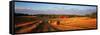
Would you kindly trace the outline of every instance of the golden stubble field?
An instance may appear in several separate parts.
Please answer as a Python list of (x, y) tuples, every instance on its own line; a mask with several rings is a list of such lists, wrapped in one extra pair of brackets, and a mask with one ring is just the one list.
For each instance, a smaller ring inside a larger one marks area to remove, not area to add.
[[(84, 29), (96, 29), (96, 18), (83, 17), (75, 17), (71, 18), (62, 18), (54, 19), (50, 19), (49, 24), (53, 27), (60, 30), (71, 30)], [(59, 26), (57, 23), (59, 20)]]

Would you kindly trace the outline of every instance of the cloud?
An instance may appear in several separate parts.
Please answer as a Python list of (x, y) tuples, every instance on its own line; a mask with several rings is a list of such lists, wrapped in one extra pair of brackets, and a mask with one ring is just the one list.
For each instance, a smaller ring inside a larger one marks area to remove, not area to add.
[(44, 12), (37, 10), (35, 10), (31, 9), (33, 8), (21, 7), (15, 7), (15, 13), (19, 13), (28, 14), (40, 14)]

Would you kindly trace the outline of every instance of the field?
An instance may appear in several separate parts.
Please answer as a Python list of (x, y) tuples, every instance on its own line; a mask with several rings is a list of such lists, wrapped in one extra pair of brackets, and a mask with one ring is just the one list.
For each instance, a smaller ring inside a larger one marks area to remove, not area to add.
[[(59, 29), (60, 30), (71, 30), (84, 29), (96, 28), (96, 18), (92, 18), (84, 17), (73, 17), (75, 18), (71, 18), (59, 19), (60, 20), (56, 19), (51, 19), (51, 23), (49, 20), (50, 25), (51, 25), (55, 28)], [(57, 24), (59, 20), (59, 22), (61, 23)], [(54, 21), (53, 22), (53, 20), (54, 20)]]
[(43, 32), (57, 31), (62, 31), (73, 30), (86, 29), (96, 29), (96, 18), (84, 17), (55, 17), (51, 18), (51, 16), (47, 17), (49, 16), (17, 16), (15, 19), (15, 26), (16, 32), (14, 33), (30, 33)]

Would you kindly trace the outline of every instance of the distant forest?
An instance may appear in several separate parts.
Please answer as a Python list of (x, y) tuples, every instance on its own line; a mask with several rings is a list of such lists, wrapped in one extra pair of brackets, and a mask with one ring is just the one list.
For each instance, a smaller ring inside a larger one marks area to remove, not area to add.
[(28, 16), (29, 14), (18, 13), (14, 13), (15, 16)]
[(83, 16), (91, 17), (95, 18), (97, 14), (97, 12), (92, 12), (94, 13), (83, 15), (63, 15), (57, 14), (59, 15), (51, 14), (38, 14), (32, 15), (19, 13), (16, 13), (13, 15), (18, 16), (64, 16), (75, 17), (85, 17)]

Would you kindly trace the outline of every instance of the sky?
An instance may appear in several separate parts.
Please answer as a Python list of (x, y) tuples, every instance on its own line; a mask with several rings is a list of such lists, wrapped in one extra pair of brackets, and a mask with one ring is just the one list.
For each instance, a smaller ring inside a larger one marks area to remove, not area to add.
[(89, 0), (74, 0), (76, 1), (70, 0), (12, 0), (15, 1), (34, 1), (32, 2), (36, 1), (45, 2), (49, 2), (62, 3), (66, 3), (79, 4), (83, 4), (94, 5), (98, 5), (98, 0), (91, 0), (93, 1)]
[(50, 4), (36, 3), (31, 3), (19, 2), (15, 2), (15, 13), (19, 13), (30, 14), (34, 15), (35, 14), (58, 14), (71, 15), (81, 15), (90, 14), (94, 12), (96, 12), (96, 7), (90, 6), (85, 6), (71, 5), (64, 5), (54, 4)]

